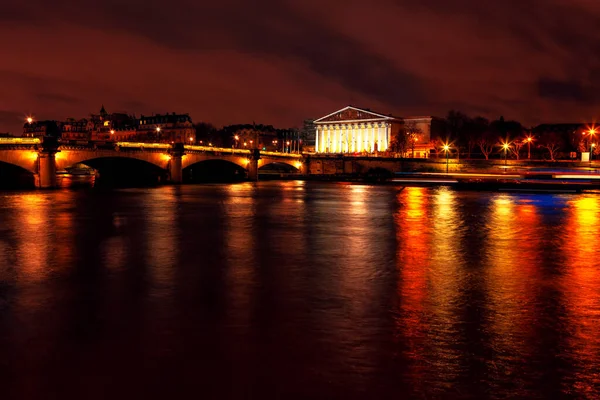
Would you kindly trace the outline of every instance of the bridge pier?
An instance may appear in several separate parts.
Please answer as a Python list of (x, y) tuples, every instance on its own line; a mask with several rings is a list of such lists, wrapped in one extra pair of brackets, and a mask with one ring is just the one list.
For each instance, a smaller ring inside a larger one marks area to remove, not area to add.
[(172, 148), (170, 155), (171, 159), (170, 160), (169, 166), (170, 182), (176, 184), (182, 183), (183, 179), (182, 164), (182, 160), (184, 153), (184, 147), (183, 143), (176, 143)]
[(259, 149), (253, 149), (252, 153), (251, 153), (247, 167), (247, 169), (248, 179), (252, 181), (258, 181), (258, 164), (260, 157), (260, 153)]
[(37, 174), (35, 175), (36, 185), (39, 188), (56, 188), (58, 185), (56, 171), (56, 154), (58, 151), (58, 143), (55, 138), (45, 137), (42, 144), (42, 148), (38, 153), (38, 157)]

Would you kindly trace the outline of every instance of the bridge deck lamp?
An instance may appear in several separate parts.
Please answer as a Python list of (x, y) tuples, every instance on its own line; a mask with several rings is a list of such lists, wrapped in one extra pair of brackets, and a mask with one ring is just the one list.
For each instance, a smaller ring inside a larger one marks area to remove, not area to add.
[(448, 175), (449, 159), (449, 154), (450, 146), (447, 144), (446, 143), (443, 147), (444, 152), (445, 150), (446, 156), (446, 172)]
[(115, 131), (111, 129), (110, 132), (111, 135), (114, 135)]

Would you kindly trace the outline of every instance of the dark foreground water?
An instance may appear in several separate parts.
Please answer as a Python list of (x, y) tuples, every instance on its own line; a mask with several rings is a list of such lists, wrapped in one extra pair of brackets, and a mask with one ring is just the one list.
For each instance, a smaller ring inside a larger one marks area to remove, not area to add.
[(443, 189), (288, 182), (265, 182), (256, 184), (212, 185), (106, 191), (89, 190), (0, 194), (0, 399), (18, 399), (279, 398), (283, 399), (520, 398), (598, 398), (600, 394), (600, 195), (517, 195), (459, 192)]

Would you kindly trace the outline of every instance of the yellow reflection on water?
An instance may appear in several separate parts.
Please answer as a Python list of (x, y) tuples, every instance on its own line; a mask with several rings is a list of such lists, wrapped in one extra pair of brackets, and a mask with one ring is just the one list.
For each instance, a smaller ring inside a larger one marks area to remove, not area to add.
[(563, 230), (560, 234), (562, 243), (560, 247), (564, 251), (565, 271), (560, 280), (566, 314), (564, 324), (569, 334), (567, 335), (568, 357), (577, 367), (572, 375), (566, 378), (563, 384), (567, 392), (575, 394), (581, 398), (595, 398), (599, 395), (600, 381), (598, 358), (600, 351), (600, 254), (598, 238), (600, 237), (600, 202), (598, 197), (590, 195), (576, 197), (568, 203), (567, 218)]

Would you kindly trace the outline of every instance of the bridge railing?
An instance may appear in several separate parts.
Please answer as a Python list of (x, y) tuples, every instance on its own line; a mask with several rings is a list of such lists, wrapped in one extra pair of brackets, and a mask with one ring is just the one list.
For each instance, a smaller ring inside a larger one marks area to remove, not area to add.
[(233, 154), (250, 154), (250, 150), (246, 149), (223, 148), (219, 147), (208, 146), (190, 145), (186, 145), (183, 147), (187, 150), (190, 150), (210, 152), (230, 153)]
[(154, 143), (134, 142), (116, 142), (116, 145), (120, 147), (146, 148), (155, 149), (167, 149), (171, 147), (171, 145), (166, 143)]
[(260, 153), (261, 155), (265, 155), (281, 157), (297, 158), (301, 158), (302, 156), (301, 154), (289, 153), (276, 152), (268, 151), (261, 151)]
[(41, 142), (39, 138), (29, 138), (25, 137), (27, 138), (0, 138), (0, 144), (40, 144)]

